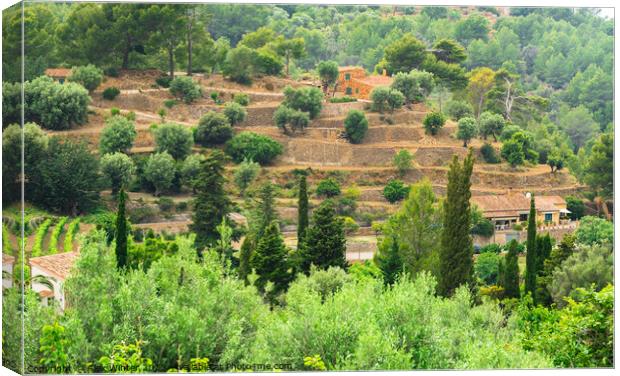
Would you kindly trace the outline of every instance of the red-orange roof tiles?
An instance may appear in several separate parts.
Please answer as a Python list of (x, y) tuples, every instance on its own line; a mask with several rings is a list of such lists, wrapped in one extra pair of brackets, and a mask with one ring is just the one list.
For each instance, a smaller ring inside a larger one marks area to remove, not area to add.
[(45, 271), (62, 280), (66, 279), (73, 265), (79, 254), (78, 252), (66, 252), (57, 254), (45, 256), (31, 258), (30, 261), (31, 266), (36, 266)]
[(71, 73), (71, 69), (65, 68), (49, 68), (45, 70), (45, 75), (49, 76), (50, 77), (66, 77), (70, 75)]

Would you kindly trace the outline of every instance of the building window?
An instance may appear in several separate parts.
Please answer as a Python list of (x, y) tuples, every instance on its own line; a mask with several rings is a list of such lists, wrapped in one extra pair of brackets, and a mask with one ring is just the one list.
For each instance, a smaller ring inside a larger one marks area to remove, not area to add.
[(345, 80), (348, 81), (350, 80), (350, 73), (345, 73)]
[(552, 217), (552, 213), (545, 213), (545, 214), (544, 218), (545, 222), (551, 222), (553, 218)]
[(356, 94), (359, 94), (359, 88), (356, 88), (355, 91)]
[(347, 95), (351, 95), (352, 93), (352, 89), (351, 87), (347, 87), (345, 92), (346, 92)]
[(519, 221), (522, 222), (527, 221), (528, 217), (528, 214), (520, 214), (519, 217)]

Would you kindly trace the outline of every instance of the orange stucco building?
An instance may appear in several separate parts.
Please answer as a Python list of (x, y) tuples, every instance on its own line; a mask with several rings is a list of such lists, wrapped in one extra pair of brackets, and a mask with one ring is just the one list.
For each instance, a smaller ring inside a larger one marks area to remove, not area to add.
[(366, 75), (364, 68), (356, 66), (339, 67), (338, 87), (338, 91), (346, 95), (361, 99), (369, 99), (372, 91), (374, 88), (382, 86), (390, 86), (393, 80), (392, 77), (388, 76), (385, 70), (384, 70), (382, 75)]

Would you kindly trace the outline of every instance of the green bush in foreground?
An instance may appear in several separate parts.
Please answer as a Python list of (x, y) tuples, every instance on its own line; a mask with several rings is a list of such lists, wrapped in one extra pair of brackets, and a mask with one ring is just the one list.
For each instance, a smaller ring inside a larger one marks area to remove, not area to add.
[(252, 132), (241, 132), (226, 143), (225, 152), (232, 158), (235, 163), (240, 163), (245, 158), (250, 159), (262, 165), (270, 163), (272, 160), (283, 152), (283, 148), (281, 144), (269, 137)]

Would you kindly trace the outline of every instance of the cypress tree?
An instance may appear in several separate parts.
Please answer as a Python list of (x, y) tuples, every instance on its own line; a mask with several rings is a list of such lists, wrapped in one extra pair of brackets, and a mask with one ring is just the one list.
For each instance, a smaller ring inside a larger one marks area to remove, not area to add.
[(313, 213), (311, 224), (307, 231), (302, 249), (300, 251), (300, 267), (303, 272), (309, 273), (311, 264), (315, 265), (319, 269), (326, 269), (332, 266), (340, 267), (346, 269), (347, 265), (346, 256), (346, 241), (343, 222), (336, 214), (333, 202), (330, 200), (325, 200)]
[(534, 194), (531, 195), (530, 211), (528, 216), (527, 239), (526, 267), (525, 284), (525, 294), (530, 293), (534, 302), (536, 301), (535, 297), (536, 293), (536, 285), (537, 267), (538, 263), (537, 259), (536, 222), (536, 212)]
[(250, 263), (253, 251), (254, 246), (254, 242), (251, 234), (248, 234), (245, 238), (240, 248), (239, 255), (239, 260), (238, 277), (242, 280), (248, 285), (247, 277), (251, 272), (251, 267)]
[(297, 237), (297, 248), (300, 249), (303, 238), (305, 236), (308, 225), (308, 203), (307, 184), (306, 175), (301, 175), (299, 182), (298, 207)]
[(473, 240), (470, 234), (471, 220), (470, 200), (471, 196), (471, 177), (474, 161), (471, 148), (461, 166), (456, 155), (453, 157), (448, 174), (447, 196), (444, 202), (443, 228), (441, 238), (438, 293), (443, 296), (451, 296), (457, 287), (463, 284), (473, 285)]
[[(230, 212), (231, 203), (224, 189), (225, 179), (223, 175), (224, 169), (224, 154), (218, 150), (213, 150), (201, 164), (200, 171), (196, 180), (195, 186), (197, 194), (194, 204), (194, 208), (190, 230), (196, 234), (195, 244), (200, 257), (203, 248), (207, 246), (212, 246), (219, 238), (217, 227), (221, 222), (223, 217), (227, 219)], [(228, 223), (231, 227), (233, 223)]]
[(377, 254), (375, 258), (376, 263), (383, 275), (384, 283), (387, 285), (392, 285), (403, 271), (404, 265), (403, 261), (400, 255), (399, 245), (396, 236), (393, 234), (387, 247), (382, 247)]
[(115, 250), (118, 269), (124, 269), (127, 264), (128, 253), (127, 248), (128, 226), (125, 214), (125, 205), (126, 195), (123, 188), (119, 193), (118, 210), (117, 210), (115, 231), (116, 243)]
[(518, 252), (518, 245), (517, 241), (513, 239), (508, 244), (508, 253), (505, 258), (505, 264), (503, 280), (504, 294), (505, 298), (520, 298), (519, 279)]
[(275, 210), (274, 199), (274, 189), (271, 183), (267, 182), (260, 189), (258, 203), (256, 207), (256, 213), (255, 217), (257, 217), (259, 223), (256, 232), (256, 239), (260, 240), (265, 230), (273, 221), (277, 219), (277, 214)]
[(250, 261), (251, 266), (259, 276), (255, 283), (256, 286), (260, 292), (264, 293), (267, 282), (272, 282), (274, 286), (273, 290), (269, 292), (269, 297), (273, 302), (273, 298), (281, 292), (286, 290), (291, 279), (289, 271), (288, 252), (281, 235), (277, 221), (272, 221), (266, 228), (263, 236), (259, 241)]
[(561, 263), (574, 253), (575, 249), (574, 238), (573, 234), (566, 234), (560, 243), (555, 248), (551, 247), (551, 240), (550, 236), (546, 247), (551, 249), (550, 254), (544, 262), (544, 267), (542, 273), (537, 279), (537, 302), (544, 305), (551, 305), (552, 299), (547, 287), (548, 287), (552, 280), (552, 275), (554, 270), (561, 265)]

